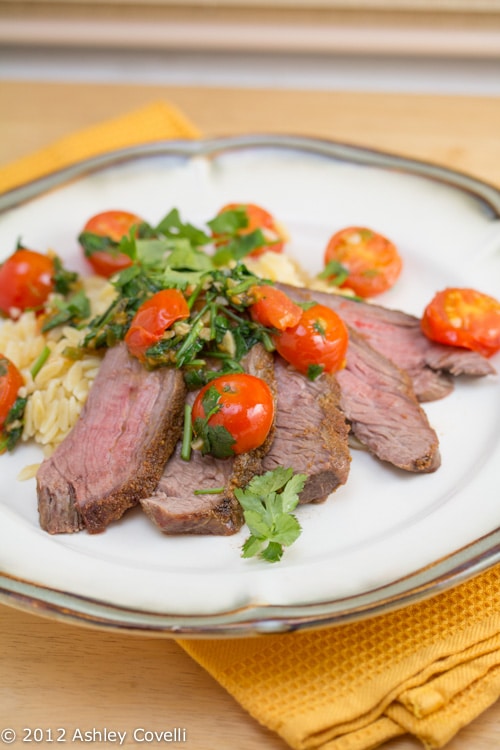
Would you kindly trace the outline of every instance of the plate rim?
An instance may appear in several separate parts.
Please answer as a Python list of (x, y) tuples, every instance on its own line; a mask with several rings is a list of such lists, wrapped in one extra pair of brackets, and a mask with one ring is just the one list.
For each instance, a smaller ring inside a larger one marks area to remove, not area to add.
[(361, 593), (326, 602), (298, 605), (248, 605), (209, 615), (159, 613), (123, 607), (96, 599), (33, 583), (23, 579), (0, 573), (0, 603), (44, 617), (96, 629), (130, 634), (189, 639), (228, 638), (274, 635), (343, 625), (390, 613), (436, 596), (469, 580), (500, 562), (500, 527), (488, 534), (427, 566), (392, 582)]
[[(231, 637), (272, 634), (308, 629), (316, 629), (357, 621), (396, 610), (431, 597), (460, 584), (500, 562), (500, 527), (469, 544), (403, 578), (364, 592), (327, 602), (291, 605), (249, 605), (210, 615), (156, 613), (117, 606), (103, 601), (34, 583), (0, 571), (0, 603), (47, 617), (90, 627), (134, 634), (189, 638)], [(195, 140), (168, 140), (134, 145), (81, 160), (0, 195), (0, 214), (66, 183), (120, 163), (146, 157), (174, 155), (187, 158), (215, 156), (225, 152), (259, 148), (287, 149), (321, 155), (340, 161), (401, 172), (445, 184), (478, 200), (494, 219), (500, 218), (500, 188), (460, 171), (422, 160), (409, 158), (388, 152), (328, 139), (284, 134), (264, 134), (260, 133)]]
[(315, 153), (342, 161), (403, 172), (440, 182), (471, 195), (484, 204), (496, 218), (500, 218), (500, 189), (493, 184), (457, 169), (446, 167), (434, 162), (408, 157), (382, 150), (335, 140), (306, 136), (282, 134), (253, 133), (249, 134), (190, 140), (164, 140), (137, 144), (85, 158), (0, 194), (0, 212), (13, 208), (69, 181), (125, 161), (149, 156), (174, 155), (189, 157), (215, 155), (221, 152), (260, 147), (265, 148), (286, 148)]

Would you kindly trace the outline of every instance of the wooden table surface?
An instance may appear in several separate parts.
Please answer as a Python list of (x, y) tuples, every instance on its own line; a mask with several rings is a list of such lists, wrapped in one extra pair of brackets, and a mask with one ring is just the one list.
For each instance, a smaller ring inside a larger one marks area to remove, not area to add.
[[(107, 85), (0, 82), (0, 166), (75, 130), (162, 98), (176, 104), (208, 136), (249, 132), (282, 132), (325, 137), (380, 148), (458, 168), (500, 186), (500, 99), (362, 93), (213, 89)], [(0, 728), (13, 727), (22, 740), (25, 728), (52, 729), (57, 740), (57, 728), (79, 729), (106, 728), (128, 733), (124, 746), (133, 745), (132, 732), (135, 727), (157, 730), (179, 727), (186, 730), (185, 747), (196, 750), (287, 750), (284, 742), (251, 719), (231, 697), (171, 640), (102, 632), (52, 621), (33, 614), (0, 605)], [(500, 739), (500, 701), (460, 732), (448, 745), (446, 750), (482, 750), (498, 748)], [(422, 747), (414, 738), (405, 737), (385, 743), (384, 750), (415, 750)]]

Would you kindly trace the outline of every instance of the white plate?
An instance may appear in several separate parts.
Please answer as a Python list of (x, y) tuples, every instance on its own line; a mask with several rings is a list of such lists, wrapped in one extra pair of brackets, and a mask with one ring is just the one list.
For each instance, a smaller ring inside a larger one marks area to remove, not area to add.
[[(16, 477), (22, 466), (41, 459), (37, 447), (23, 446), (0, 459), (0, 598), (7, 603), (91, 625), (168, 634), (216, 636), (280, 631), (342, 622), (398, 607), (451, 586), (500, 560), (500, 505), (498, 501), (500, 388), (497, 376), (457, 383), (454, 394), (425, 408), (441, 442), (442, 466), (436, 473), (422, 476), (395, 471), (363, 452), (354, 452), (349, 482), (322, 505), (299, 508), (303, 534), (278, 565), (239, 557), (246, 530), (227, 538), (165, 537), (136, 509), (100, 535), (79, 534), (51, 536), (39, 529), (34, 480), (22, 483)], [(6, 258), (19, 238), (35, 249), (55, 248), (70, 268), (82, 269), (76, 235), (91, 214), (110, 208), (130, 209), (154, 223), (175, 205), (194, 224), (211, 218), (226, 201), (254, 202), (267, 206), (287, 228), (291, 237), (288, 252), (312, 272), (320, 270), (325, 242), (335, 230), (351, 224), (368, 225), (393, 239), (404, 258), (403, 278), (379, 302), (419, 315), (436, 290), (448, 285), (473, 286), (498, 297), (500, 286), (500, 194), (493, 188), (460, 174), (422, 163), (330, 142), (280, 136), (251, 136), (244, 138), (144, 146), (95, 159), (0, 197), (0, 246)]]

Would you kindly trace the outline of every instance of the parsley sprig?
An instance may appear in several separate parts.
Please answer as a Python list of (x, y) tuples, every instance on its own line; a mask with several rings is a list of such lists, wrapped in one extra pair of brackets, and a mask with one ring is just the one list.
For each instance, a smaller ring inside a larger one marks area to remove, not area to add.
[(251, 534), (245, 542), (242, 549), (242, 556), (246, 558), (258, 556), (269, 562), (279, 562), (284, 552), (284, 547), (290, 546), (300, 536), (302, 529), (293, 512), (299, 501), (299, 495), (303, 488), (307, 478), (306, 474), (294, 474), (291, 468), (279, 467), (262, 475), (254, 477), (244, 489), (236, 489), (235, 494), (243, 509), (245, 520), (250, 530)]

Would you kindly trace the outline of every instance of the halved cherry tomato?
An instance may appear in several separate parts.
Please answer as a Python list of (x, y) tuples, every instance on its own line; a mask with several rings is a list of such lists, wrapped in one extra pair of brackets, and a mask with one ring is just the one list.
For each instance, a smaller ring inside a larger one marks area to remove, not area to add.
[(395, 245), (389, 240), (380, 234), (368, 228), (355, 226), (346, 228), (336, 233), (330, 238), (324, 256), (325, 266), (334, 261), (340, 264), (347, 272), (347, 278), (341, 281), (340, 285), (352, 289), (354, 293), (362, 297), (370, 297), (383, 293), (392, 287), (400, 275), (402, 268), (402, 260)]
[(55, 271), (53, 260), (46, 255), (24, 248), (19, 248), (0, 267), (0, 311), (12, 318), (17, 318), (24, 311), (28, 309), (39, 310), (43, 305), (54, 288), (53, 276)]
[(175, 321), (189, 317), (190, 311), (186, 300), (181, 292), (177, 289), (166, 289), (158, 292), (142, 304), (137, 311), (125, 336), (125, 341), (131, 354), (143, 362), (146, 358), (145, 352), (160, 340), (164, 333)]
[(284, 292), (270, 285), (256, 285), (250, 289), (250, 295), (255, 301), (249, 308), (250, 314), (253, 320), (266, 327), (275, 328), (279, 330), (284, 330), (297, 324), (302, 316), (302, 308), (291, 300)]
[(261, 229), (269, 244), (265, 244), (253, 250), (250, 254), (251, 257), (257, 257), (268, 251), (279, 253), (283, 251), (285, 240), (283, 233), (272, 214), (263, 208), (255, 204), (251, 203), (240, 204), (236, 203), (230, 203), (221, 208), (218, 213), (219, 215), (227, 211), (234, 211), (238, 209), (245, 210), (248, 222), (246, 227), (239, 230), (239, 234), (247, 234), (257, 229)]
[(500, 302), (490, 296), (469, 288), (447, 288), (436, 294), (425, 310), (422, 319), (422, 328), (425, 334), (430, 338), (441, 343), (462, 347), (476, 351), (487, 357), (500, 350)]
[(144, 220), (137, 215), (129, 212), (118, 210), (110, 210), (95, 215), (88, 220), (80, 234), (87, 233), (110, 239), (109, 247), (102, 249), (94, 249), (88, 244), (82, 241), (81, 234), (80, 239), (86, 257), (96, 274), (106, 277), (109, 277), (133, 264), (131, 258), (124, 253), (119, 252), (116, 246), (124, 236), (128, 235), (133, 228), (138, 228)]
[(0, 354), (0, 428), (2, 428), (10, 410), (16, 401), (19, 389), (25, 384), (22, 376), (17, 367), (8, 359), (4, 355)]
[(278, 353), (299, 371), (310, 376), (316, 375), (323, 371), (328, 372), (335, 372), (344, 366), (348, 342), (348, 334), (346, 326), (342, 320), (334, 311), (323, 305), (318, 304), (304, 310), (298, 324), (275, 335), (273, 339)]
[(195, 434), (205, 439), (203, 452), (210, 452), (220, 458), (251, 451), (263, 444), (272, 426), (274, 418), (274, 400), (270, 389), (264, 380), (255, 376), (242, 373), (222, 375), (214, 379), (202, 388), (195, 399), (192, 409), (192, 421)]

